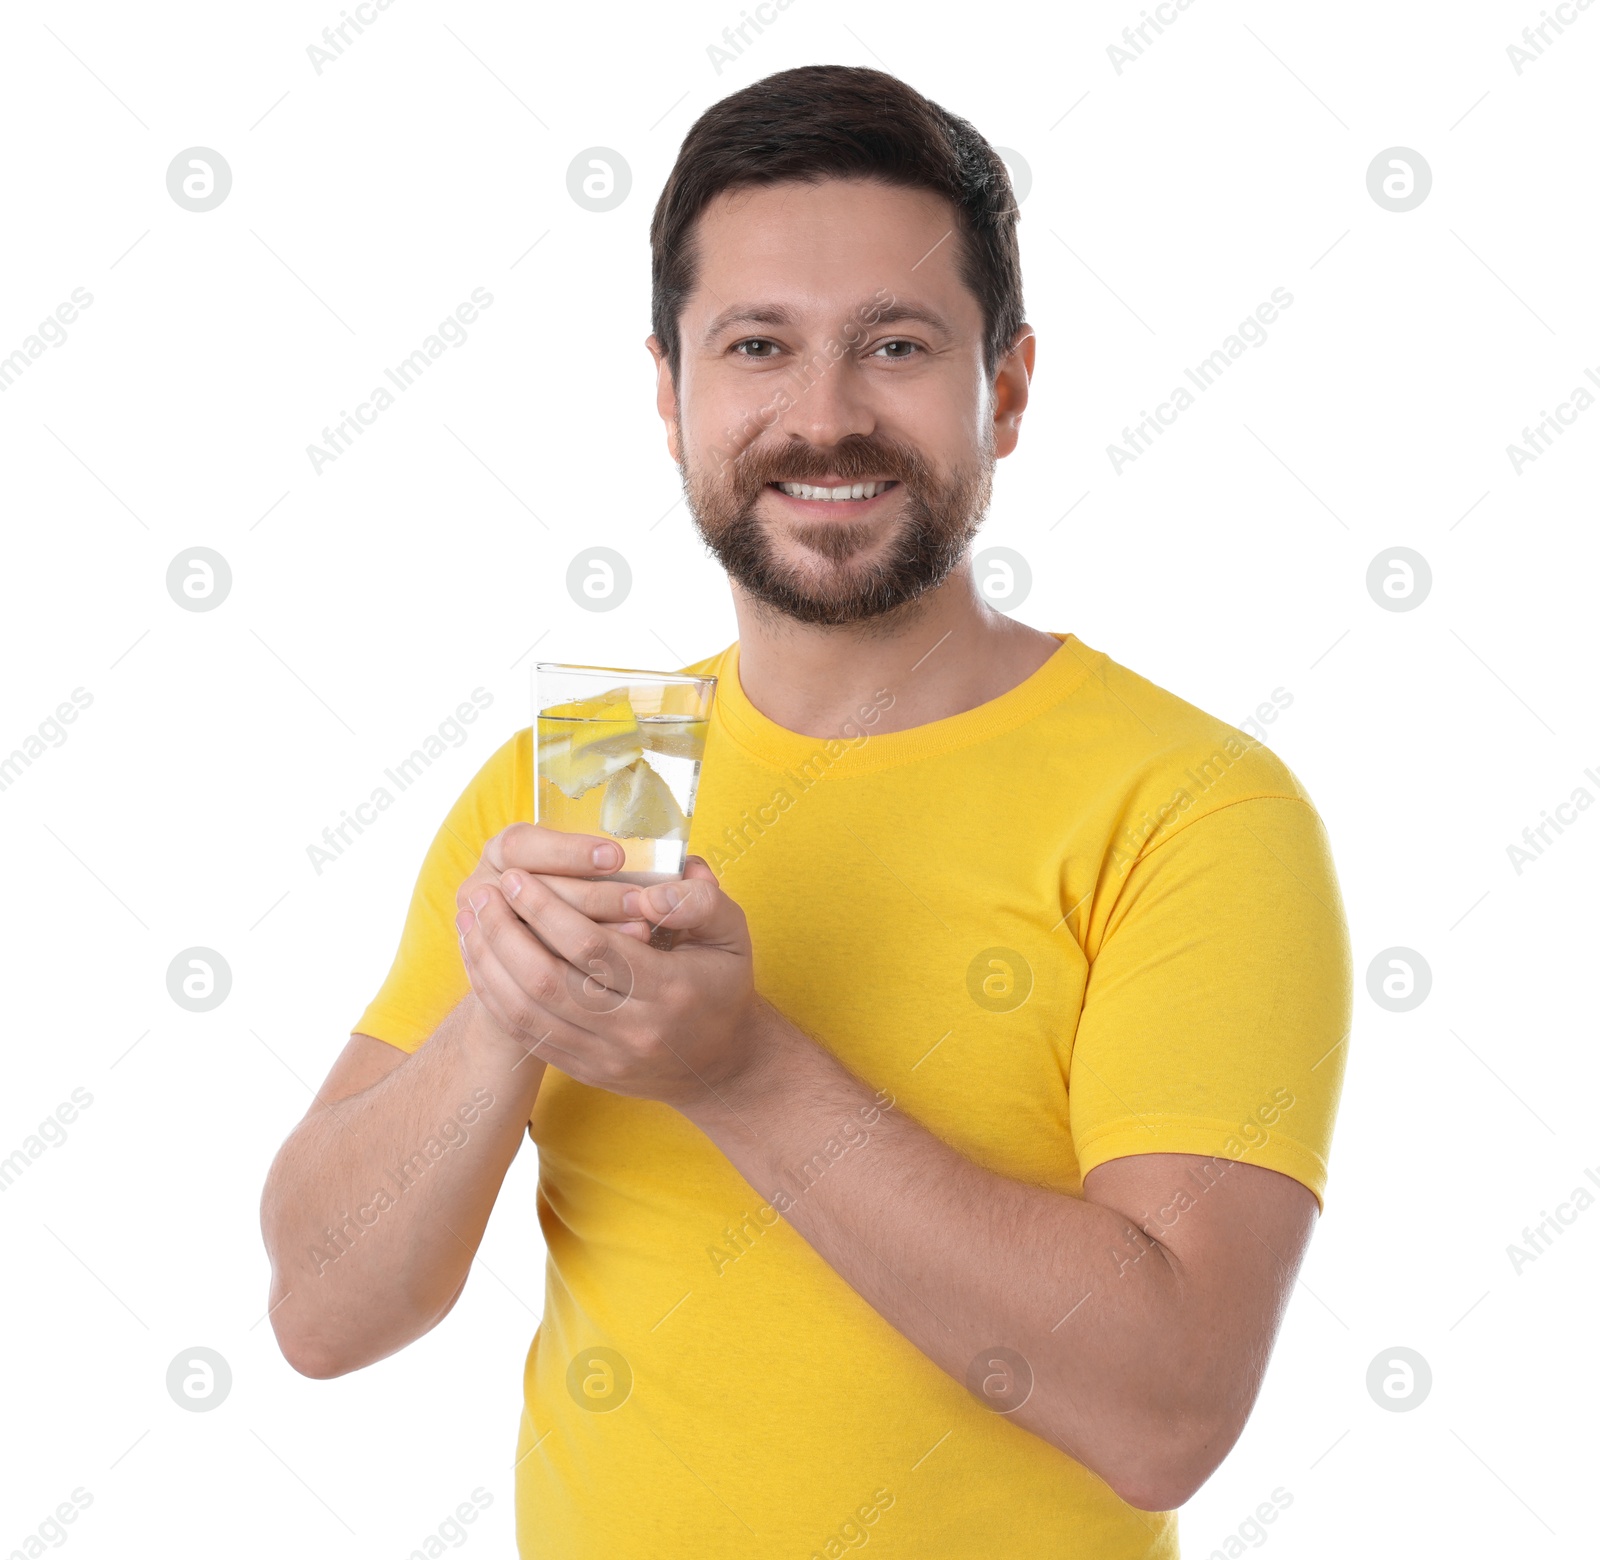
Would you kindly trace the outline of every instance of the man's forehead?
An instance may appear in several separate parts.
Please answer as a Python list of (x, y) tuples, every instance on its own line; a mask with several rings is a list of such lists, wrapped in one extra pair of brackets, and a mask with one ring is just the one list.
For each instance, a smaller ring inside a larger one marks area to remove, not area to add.
[(709, 321), (737, 307), (756, 324), (759, 310), (789, 310), (790, 320), (768, 319), (767, 324), (791, 323), (807, 303), (833, 313), (914, 293), (927, 309), (949, 320), (963, 312), (953, 293), (964, 293), (957, 271), (956, 215), (950, 203), (933, 192), (864, 180), (824, 180), (739, 188), (714, 197), (697, 222), (692, 238), (696, 252), (695, 285), (686, 310)]

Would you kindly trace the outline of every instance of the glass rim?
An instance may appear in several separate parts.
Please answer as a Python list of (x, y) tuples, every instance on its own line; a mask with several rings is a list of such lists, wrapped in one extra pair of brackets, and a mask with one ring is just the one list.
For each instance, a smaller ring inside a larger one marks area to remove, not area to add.
[(696, 675), (683, 673), (675, 673), (577, 663), (535, 662), (535, 672), (593, 672), (615, 677), (624, 677), (634, 681), (676, 684), (715, 684), (719, 680), (715, 674)]

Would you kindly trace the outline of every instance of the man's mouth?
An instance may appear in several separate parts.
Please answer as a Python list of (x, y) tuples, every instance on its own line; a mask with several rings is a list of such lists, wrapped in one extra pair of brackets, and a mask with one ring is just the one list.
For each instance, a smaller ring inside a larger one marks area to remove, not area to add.
[(825, 504), (865, 502), (886, 493), (899, 485), (895, 480), (878, 480), (836, 485), (784, 481), (769, 483), (769, 487), (789, 498), (807, 503)]

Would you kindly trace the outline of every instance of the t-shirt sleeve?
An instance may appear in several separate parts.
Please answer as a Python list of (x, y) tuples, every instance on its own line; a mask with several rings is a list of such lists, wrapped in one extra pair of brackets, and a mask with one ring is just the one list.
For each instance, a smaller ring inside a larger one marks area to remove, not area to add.
[(1314, 809), (1301, 797), (1256, 797), (1221, 806), (1170, 833), (1131, 864), (1091, 966), (1069, 1068), (1069, 1122), (1082, 1173), (1115, 1158), (1148, 1153), (1199, 1153), (1265, 1166), (1302, 1182), (1321, 1202), (1351, 1023), (1352, 967), (1344, 909), (1325, 831)]
[(511, 823), (532, 816), (522, 797), (531, 764), (522, 749), (531, 750), (531, 734), (526, 730), (509, 739), (480, 769), (451, 807), (428, 848), (414, 886), (396, 953), (384, 983), (351, 1029), (414, 1053), (470, 989), (455, 924), (457, 889), (476, 869), (486, 842)]

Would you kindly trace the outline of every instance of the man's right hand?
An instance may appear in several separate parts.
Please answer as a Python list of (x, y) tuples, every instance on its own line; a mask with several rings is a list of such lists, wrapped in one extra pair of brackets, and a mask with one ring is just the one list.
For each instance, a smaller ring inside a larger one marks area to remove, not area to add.
[(592, 920), (613, 924), (616, 930), (648, 944), (652, 928), (648, 922), (627, 916), (621, 907), (624, 894), (638, 885), (605, 879), (604, 874), (621, 868), (624, 851), (616, 841), (603, 836), (565, 832), (519, 821), (487, 840), (477, 868), (457, 892), (457, 910), (472, 906), (472, 897), (486, 886), (498, 888), (502, 874), (512, 867), (538, 876), (571, 906)]

